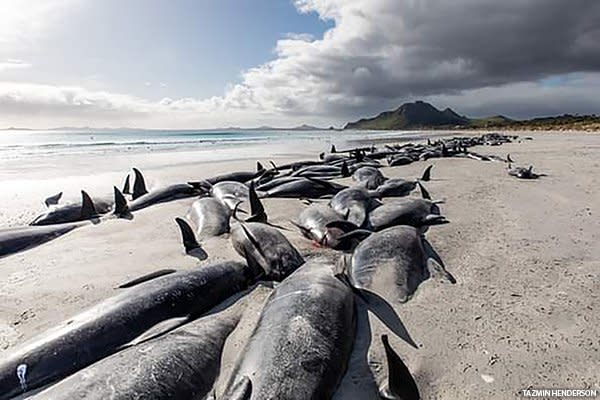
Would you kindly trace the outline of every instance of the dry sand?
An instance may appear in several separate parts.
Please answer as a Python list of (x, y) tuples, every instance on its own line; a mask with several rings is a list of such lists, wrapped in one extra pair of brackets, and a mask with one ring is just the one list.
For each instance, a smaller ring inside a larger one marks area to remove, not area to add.
[[(599, 190), (600, 135), (543, 133), (532, 135), (535, 140), (476, 149), (485, 154), (510, 154), (520, 164), (533, 165), (547, 176), (535, 181), (521, 181), (507, 175), (503, 164), (480, 162), (468, 159), (434, 159), (433, 180), (426, 185), (434, 198), (446, 200), (441, 209), (452, 224), (432, 228), (426, 235), (458, 282), (454, 286), (431, 280), (421, 285), (412, 300), (394, 308), (419, 348), (415, 350), (396, 336), (390, 341), (415, 376), (424, 399), (513, 399), (519, 390), (531, 387), (566, 388), (600, 388), (600, 320), (598, 316), (600, 280), (600, 248)], [(133, 221), (113, 220), (81, 228), (41, 246), (0, 260), (0, 356), (14, 346), (112, 294), (118, 284), (153, 270), (167, 267), (196, 268), (197, 260), (184, 254), (174, 217), (183, 216), (194, 199), (186, 199), (149, 208), (136, 213)], [(359, 335), (353, 360), (336, 399), (371, 399), (375, 384), (363, 374), (365, 346), (370, 342), (369, 362), (380, 383), (386, 373), (380, 334), (389, 332), (370, 314), (371, 331)], [(223, 380), (252, 329), (268, 290), (262, 290), (229, 342), (224, 357)], [(273, 222), (293, 229), (289, 222), (306, 206), (297, 200), (267, 199), (264, 205)], [(208, 240), (204, 246), (212, 261), (237, 258), (227, 237)], [(418, 177), (427, 163), (420, 162), (407, 166), (382, 169), (386, 177)], [(253, 168), (253, 162), (247, 160), (197, 167), (208, 176), (214, 172)], [(292, 229), (285, 233), (304, 254), (313, 255), (319, 251)], [(168, 173), (189, 180), (190, 165)]]

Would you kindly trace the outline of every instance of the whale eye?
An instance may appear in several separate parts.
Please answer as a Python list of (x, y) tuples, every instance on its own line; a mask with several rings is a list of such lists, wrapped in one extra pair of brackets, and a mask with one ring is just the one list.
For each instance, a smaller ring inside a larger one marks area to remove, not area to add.
[(317, 356), (313, 356), (308, 359), (302, 360), (300, 363), (301, 367), (306, 371), (311, 373), (316, 372), (321, 373), (322, 365), (323, 367), (323, 359)]

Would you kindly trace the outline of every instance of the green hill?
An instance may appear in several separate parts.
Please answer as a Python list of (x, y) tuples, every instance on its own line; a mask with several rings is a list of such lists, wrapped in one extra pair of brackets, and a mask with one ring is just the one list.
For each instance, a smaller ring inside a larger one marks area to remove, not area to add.
[(440, 128), (445, 127), (452, 128), (452, 127), (468, 125), (470, 121), (469, 119), (456, 113), (449, 108), (441, 111), (430, 104), (422, 101), (417, 101), (413, 103), (405, 103), (397, 109), (393, 111), (386, 111), (372, 118), (368, 118), (353, 122), (347, 124), (343, 129), (361, 129), (384, 130), (416, 129), (434, 127)]
[(596, 131), (600, 130), (600, 117), (593, 115), (574, 115), (566, 114), (558, 116), (536, 118), (527, 120), (514, 120), (502, 115), (497, 115), (484, 118), (470, 118), (460, 115), (449, 108), (441, 111), (427, 102), (417, 101), (413, 103), (405, 103), (396, 110), (383, 112), (374, 117), (362, 119), (346, 124), (345, 129), (372, 130), (399, 130), (422, 129), (489, 129), (493, 128), (513, 130), (575, 130)]

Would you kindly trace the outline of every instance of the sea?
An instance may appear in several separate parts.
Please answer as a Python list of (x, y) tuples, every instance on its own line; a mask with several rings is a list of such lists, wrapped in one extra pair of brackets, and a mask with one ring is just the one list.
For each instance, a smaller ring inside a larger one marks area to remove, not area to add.
[(343, 145), (354, 142), (375, 141), (399, 137), (408, 140), (422, 136), (423, 132), (374, 131), (301, 130), (95, 130), (91, 129), (73, 130), (0, 130), (0, 159), (23, 159), (44, 156), (78, 154), (142, 153), (149, 151), (156, 151), (160, 152), (206, 150), (210, 153), (216, 149), (231, 148), (243, 146), (261, 147), (260, 153), (264, 154), (264, 150), (271, 145), (280, 149), (287, 144), (300, 144), (325, 151), (330, 144)]
[(158, 187), (172, 183), (201, 179), (236, 168), (240, 170), (254, 170), (257, 160), (268, 166), (271, 160), (279, 161), (305, 159), (318, 159), (318, 153), (329, 151), (333, 143), (339, 149), (376, 142), (416, 140), (428, 133), (388, 131), (383, 132), (318, 130), (313, 131), (283, 130), (100, 130), (89, 129), (73, 130), (10, 130), (0, 130), (0, 226), (19, 226), (27, 223), (43, 210), (43, 199), (62, 191), (64, 202), (76, 201), (81, 197), (80, 190), (85, 190), (93, 196), (102, 197), (112, 196), (113, 186), (121, 186), (134, 166), (142, 171), (149, 187)]

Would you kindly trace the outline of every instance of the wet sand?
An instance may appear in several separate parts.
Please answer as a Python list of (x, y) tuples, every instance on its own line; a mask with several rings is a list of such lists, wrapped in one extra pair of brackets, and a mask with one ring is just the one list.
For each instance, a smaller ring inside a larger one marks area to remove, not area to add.
[[(458, 282), (454, 286), (433, 280), (422, 283), (412, 301), (394, 308), (419, 348), (415, 349), (391, 334), (390, 341), (414, 375), (424, 399), (513, 399), (519, 390), (527, 388), (600, 388), (600, 320), (598, 316), (600, 284), (600, 209), (600, 135), (532, 133), (534, 140), (500, 146), (473, 148), (483, 154), (511, 155), (518, 164), (534, 164), (536, 171), (549, 175), (536, 181), (522, 181), (507, 175), (504, 164), (455, 158), (434, 160), (381, 170), (388, 177), (416, 178), (429, 163), (435, 166), (427, 188), (435, 199), (443, 199), (442, 212), (452, 223), (431, 228), (426, 235)], [(195, 268), (199, 261), (184, 254), (174, 217), (184, 216), (194, 199), (185, 199), (140, 210), (132, 221), (114, 220), (81, 228), (36, 248), (0, 260), (0, 354), (114, 293), (119, 284), (159, 268)], [(284, 234), (307, 256), (319, 252), (288, 223), (307, 205), (295, 199), (267, 199), (263, 202), (272, 222), (291, 229)], [(247, 159), (220, 163), (174, 166), (152, 178), (164, 183), (188, 180), (193, 175), (254, 169), (254, 160)], [(344, 399), (373, 399), (374, 383), (363, 377), (360, 362), (351, 365), (335, 398)], [(246, 318), (228, 343), (224, 357), (223, 377), (227, 374), (259, 314), (264, 295), (248, 309)], [(379, 383), (387, 373), (379, 335), (390, 332), (370, 314), (372, 336), (368, 359)], [(202, 243), (211, 261), (238, 258), (227, 236)], [(354, 360), (361, 360), (370, 338), (363, 333), (356, 343)], [(5, 197), (19, 195), (3, 187)], [(26, 217), (37, 211), (23, 208)], [(280, 156), (276, 159), (282, 163), (290, 157)], [(315, 152), (304, 158), (316, 158)], [(270, 154), (259, 159), (266, 162)]]

